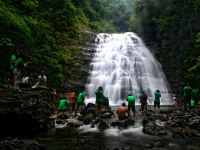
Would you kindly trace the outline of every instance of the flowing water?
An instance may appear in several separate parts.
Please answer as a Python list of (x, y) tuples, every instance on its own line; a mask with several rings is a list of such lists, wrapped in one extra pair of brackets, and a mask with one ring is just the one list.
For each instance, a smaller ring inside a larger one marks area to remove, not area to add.
[[(49, 130), (48, 132), (42, 133), (38, 135), (34, 138), (36, 140), (47, 148), (47, 150), (151, 150), (149, 149), (156, 150), (199, 150), (200, 146), (199, 137), (187, 138), (180, 137), (174, 138), (170, 135), (162, 136), (154, 136), (143, 134), (142, 129), (143, 128), (141, 123), (142, 119), (140, 113), (136, 113), (136, 117), (135, 120), (136, 122), (134, 126), (124, 129), (117, 128), (111, 127), (105, 130), (100, 130), (96, 127), (91, 127), (91, 125), (85, 125), (80, 127), (76, 129), (72, 128), (58, 129)], [(139, 112), (139, 106), (137, 106), (135, 111)], [(116, 107), (112, 105), (112, 110), (115, 111)], [(162, 105), (162, 109), (167, 109), (168, 107), (163, 108)]]
[(131, 93), (135, 95), (137, 99), (136, 103), (138, 103), (138, 96), (141, 89), (145, 91), (148, 96), (148, 100), (149, 104), (153, 104), (153, 97), (155, 90), (159, 89), (161, 92), (161, 104), (172, 104), (171, 99), (168, 93), (168, 85), (160, 64), (153, 56), (149, 50), (144, 44), (140, 38), (136, 34), (129, 32), (125, 33), (117, 34), (110, 34), (102, 33), (97, 35), (96, 42), (96, 52), (91, 64), (90, 75), (88, 79), (88, 83), (86, 86), (88, 95), (86, 101), (94, 103), (95, 99), (95, 90), (100, 86), (102, 86), (104, 90), (104, 95), (109, 98), (111, 105), (121, 104), (121, 101), (125, 100), (128, 94)]
[[(145, 150), (149, 149), (158, 150), (170, 150), (174, 149), (179, 150), (199, 150), (200, 145), (198, 137), (190, 138), (173, 138), (169, 136), (154, 136), (146, 135), (142, 133), (142, 127), (140, 126), (131, 127), (126, 129), (111, 128), (103, 131), (101, 131), (96, 128), (91, 128), (89, 124), (76, 129), (65, 129), (51, 130), (47, 133), (43, 133), (39, 135), (35, 138), (36, 140), (47, 148), (47, 150)], [(151, 148), (151, 146), (154, 147), (155, 148)]]

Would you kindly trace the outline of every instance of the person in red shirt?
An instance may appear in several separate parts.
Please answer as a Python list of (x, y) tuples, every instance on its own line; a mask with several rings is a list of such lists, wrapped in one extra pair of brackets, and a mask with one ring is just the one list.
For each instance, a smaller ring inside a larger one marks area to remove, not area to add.
[(118, 116), (119, 120), (123, 120), (128, 118), (128, 110), (125, 103), (121, 103), (123, 104), (117, 108), (116, 112)]
[(68, 104), (68, 108), (70, 112), (74, 112), (75, 108), (76, 98), (76, 94), (74, 89), (71, 89), (71, 91), (70, 89), (68, 93), (67, 91), (67, 98)]

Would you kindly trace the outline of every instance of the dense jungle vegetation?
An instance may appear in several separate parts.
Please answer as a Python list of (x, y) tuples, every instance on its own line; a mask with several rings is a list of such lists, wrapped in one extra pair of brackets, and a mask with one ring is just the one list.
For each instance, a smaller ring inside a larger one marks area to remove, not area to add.
[(36, 76), (38, 71), (42, 69), (46, 71), (48, 76), (50, 86), (59, 86), (64, 79), (68, 78), (72, 78), (73, 74), (72, 68), (81, 68), (80, 56), (81, 52), (80, 46), (85, 44), (86, 40), (82, 33), (86, 31), (91, 31), (96, 33), (101, 32), (119, 32), (132, 31), (137, 33), (144, 38), (148, 46), (153, 47), (152, 50), (157, 58), (162, 64), (164, 70), (171, 84), (177, 87), (182, 87), (187, 81), (196, 88), (200, 83), (200, 29), (200, 21), (198, 18), (200, 15), (200, 0), (108, 0), (21, 0), (0, 0), (0, 70), (0, 84), (5, 85), (9, 70), (9, 59), (14, 50), (19, 50), (23, 55), (23, 60), (32, 62), (32, 66), (33, 76)]
[[(50, 86), (59, 86), (64, 79), (74, 76), (72, 68), (80, 68), (80, 58), (81, 52), (80, 46), (85, 44), (86, 40), (81, 33), (85, 31), (102, 32), (116, 32), (120, 27), (114, 26), (120, 22), (121, 22), (116, 15), (122, 14), (127, 18), (123, 20), (128, 20), (127, 16), (125, 15), (127, 3), (118, 3), (113, 8), (113, 4), (108, 1), (96, 0), (81, 0), (83, 1), (75, 0), (0, 0), (0, 25), (1, 23), (0, 32), (0, 70), (1, 68), (0, 78), (1, 84), (5, 85), (7, 80), (6, 79), (9, 73), (9, 59), (16, 49), (22, 54), (25, 61), (31, 61), (32, 63), (31, 67), (33, 76), (37, 77), (37, 72), (42, 69), (46, 71), (49, 81)], [(127, 21), (122, 23), (126, 25)]]
[(164, 70), (170, 82), (173, 87), (178, 89), (183, 88), (184, 84), (188, 83), (194, 87), (199, 87), (200, 83), (200, 20), (198, 19), (200, 15), (200, 0), (140, 0), (136, 2), (135, 12), (133, 10), (130, 20), (130, 30), (138, 33), (143, 35), (146, 40), (150, 42), (153, 47), (154, 53), (156, 57), (162, 64)]

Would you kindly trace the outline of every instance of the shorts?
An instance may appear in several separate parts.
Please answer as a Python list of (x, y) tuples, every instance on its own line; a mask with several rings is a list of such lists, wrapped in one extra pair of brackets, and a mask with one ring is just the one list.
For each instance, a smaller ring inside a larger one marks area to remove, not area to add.
[(134, 103), (132, 104), (128, 104), (128, 110), (130, 113), (131, 108), (134, 113), (135, 111), (135, 104)]
[(160, 101), (154, 101), (154, 108), (156, 108), (156, 105), (159, 109), (160, 107)]

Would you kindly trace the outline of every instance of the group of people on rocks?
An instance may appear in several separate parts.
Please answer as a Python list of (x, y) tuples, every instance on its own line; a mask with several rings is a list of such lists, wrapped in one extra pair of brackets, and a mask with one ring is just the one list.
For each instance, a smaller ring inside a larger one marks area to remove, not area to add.
[[(85, 99), (86, 93), (84, 89), (78, 94), (78, 97), (77, 97), (74, 89), (70, 89), (66, 94), (66, 96), (61, 95), (63, 96), (62, 97), (59, 101), (57, 108), (57, 112), (55, 113), (64, 112), (68, 112), (72, 114), (76, 115), (78, 110), (80, 109), (81, 110), (85, 104)], [(57, 90), (53, 89), (52, 93), (51, 93), (53, 97), (57, 96), (56, 95), (56, 91)], [(52, 98), (54, 99), (56, 98)]]
[[(85, 100), (86, 94), (85, 90), (83, 90), (79, 93), (77, 97), (76, 96), (75, 90), (69, 90), (66, 94), (66, 96), (62, 96), (62, 97), (59, 102), (56, 113), (61, 112), (66, 112), (73, 113), (75, 116), (79, 110), (80, 112), (85, 104)], [(131, 111), (134, 117), (136, 112), (135, 109), (135, 101), (136, 97), (134, 95), (130, 94), (128, 94), (127, 99), (128, 107), (126, 107), (126, 103), (123, 103), (117, 108), (116, 113), (118, 116), (119, 120), (122, 120), (131, 116)], [(103, 89), (101, 86), (95, 91), (96, 99), (95, 103), (96, 105), (96, 113), (98, 118), (101, 118), (101, 114), (103, 106), (104, 107), (109, 107), (109, 101), (108, 97), (105, 97), (103, 93)], [(143, 91), (142, 90), (139, 96), (139, 97), (141, 105), (141, 110), (142, 114), (147, 111), (147, 94)], [(156, 90), (154, 94), (155, 95), (154, 106), (155, 110), (156, 108), (160, 109), (160, 99), (161, 95), (159, 90)], [(52, 92), (52, 96), (56, 94), (55, 89)]]
[[(135, 99), (136, 99), (134, 95), (130, 94), (128, 94), (127, 98), (128, 104), (128, 108), (126, 107), (126, 103), (123, 102), (117, 109), (116, 112), (118, 116), (119, 120), (122, 120), (127, 118), (131, 116), (131, 111), (132, 111), (134, 118), (135, 116), (136, 111), (135, 106)], [(148, 105), (147, 101), (148, 97), (147, 99), (147, 94), (143, 91), (142, 90), (139, 96), (139, 98), (141, 105), (140, 112), (141, 110), (142, 114), (145, 112), (147, 112), (147, 103)], [(154, 109), (155, 111), (157, 107), (158, 108), (158, 112), (160, 108), (160, 102), (161, 94), (159, 90), (156, 90), (154, 94)]]
[(22, 55), (22, 54), (18, 53), (20, 52), (16, 50), (16, 54), (12, 54), (10, 58), (10, 84), (12, 88), (16, 90), (21, 91), (20, 87), (21, 88), (22, 87), (43, 88), (47, 88), (47, 78), (45, 74), (45, 71), (42, 70), (38, 75), (36, 83), (32, 86), (31, 72), (30, 67), (31, 62), (30, 61), (24, 62)]

